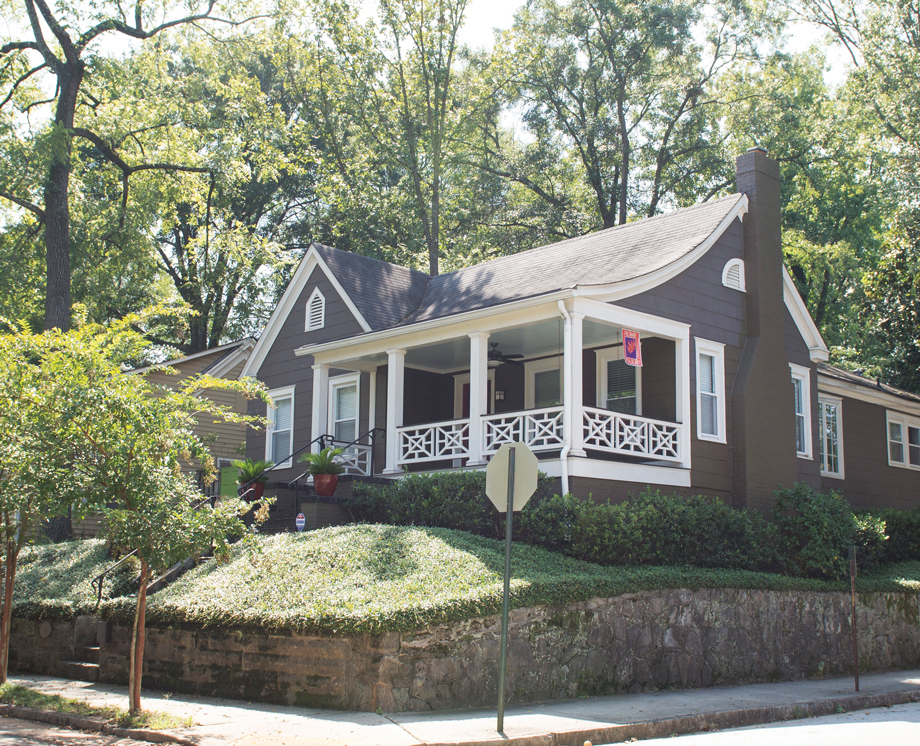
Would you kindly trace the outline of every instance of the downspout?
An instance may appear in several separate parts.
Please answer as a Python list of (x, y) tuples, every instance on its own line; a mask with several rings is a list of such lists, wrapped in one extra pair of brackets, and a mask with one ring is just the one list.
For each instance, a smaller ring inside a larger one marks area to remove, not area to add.
[[(571, 318), (565, 307), (564, 302), (560, 300), (556, 303), (564, 321), (563, 377), (563, 404), (564, 408), (563, 447), (560, 454), (561, 474), (561, 490), (563, 495), (569, 493), (568, 457), (571, 444), (571, 375), (571, 371), (565, 370), (565, 363), (571, 357)], [(567, 349), (570, 354), (565, 355)]]

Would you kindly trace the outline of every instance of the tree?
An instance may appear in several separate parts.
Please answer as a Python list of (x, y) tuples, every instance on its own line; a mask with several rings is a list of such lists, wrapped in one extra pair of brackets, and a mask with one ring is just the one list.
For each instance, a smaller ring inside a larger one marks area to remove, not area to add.
[[(94, 145), (102, 157), (121, 171), (123, 178), (123, 205), (131, 175), (152, 170), (172, 171), (196, 170), (182, 164), (151, 161), (127, 162), (86, 122), (76, 123), (77, 108), (94, 102), (81, 100), (85, 78), (94, 74), (93, 46), (101, 36), (112, 32), (131, 39), (147, 40), (176, 27), (208, 21), (232, 24), (244, 22), (216, 17), (217, 0), (191, 2), (187, 12), (136, 2), (131, 13), (122, 3), (109, 1), (94, 3), (90, 12), (82, 16), (83, 7), (65, 4), (51, 6), (44, 0), (22, 0), (21, 4), (7, 0), (3, 8), (29, 29), (19, 38), (0, 44), (0, 58), (3, 62), (2, 82), (6, 90), (0, 109), (16, 103), (21, 113), (28, 116), (50, 104), (54, 110), (48, 127), (31, 144), (17, 149), (18, 156), (42, 174), (35, 184), (23, 183), (17, 170), (7, 171), (0, 176), (0, 197), (27, 212), (42, 226), (45, 250), (46, 278), (44, 328), (69, 328), (71, 303), (71, 179), (75, 137)], [(47, 98), (36, 83), (43, 76), (50, 76), (51, 98)], [(7, 134), (24, 126), (9, 114), (4, 128)]]

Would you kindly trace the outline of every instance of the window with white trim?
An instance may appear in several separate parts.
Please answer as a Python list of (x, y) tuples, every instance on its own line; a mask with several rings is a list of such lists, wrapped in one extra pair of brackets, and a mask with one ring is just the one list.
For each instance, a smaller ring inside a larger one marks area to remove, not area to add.
[(920, 421), (895, 412), (887, 411), (887, 420), (889, 465), (907, 468), (920, 469)]
[(812, 459), (812, 447), (810, 405), (811, 401), (810, 392), (810, 372), (809, 368), (790, 363), (790, 367), (794, 398), (796, 454), (801, 458)]
[(641, 415), (641, 367), (628, 365), (624, 358), (623, 348), (620, 346), (596, 351), (597, 371), (597, 389), (596, 404), (599, 408), (631, 415)]
[(722, 278), (722, 284), (727, 287), (744, 292), (745, 292), (745, 285), (744, 262), (740, 259), (732, 259), (727, 262), (723, 269)]
[(268, 424), (266, 436), (266, 452), (265, 459), (287, 468), (291, 466), (290, 456), (292, 452), (293, 438), (294, 386), (290, 386), (269, 391), (268, 393), (274, 403), (274, 407), (269, 407), (267, 414)]
[(320, 329), (324, 327), (325, 317), (325, 298), (321, 291), (317, 288), (315, 288), (308, 301), (306, 309), (306, 314), (305, 331), (310, 331)]
[(844, 479), (844, 472), (842, 422), (842, 403), (840, 399), (827, 398), (822, 396), (819, 400), (819, 448), (821, 463), (821, 475), (830, 477)]
[(359, 373), (333, 377), (329, 379), (330, 395), (329, 418), (329, 432), (334, 436), (335, 440), (344, 443), (350, 443), (356, 440), (359, 434), (358, 429), (360, 377)]
[(695, 338), (696, 354), (696, 376), (697, 434), (700, 439), (726, 443), (724, 352), (724, 344)]
[(562, 387), (563, 383), (562, 368), (562, 357), (556, 357), (525, 363), (525, 408), (544, 408), (560, 406), (562, 402)]

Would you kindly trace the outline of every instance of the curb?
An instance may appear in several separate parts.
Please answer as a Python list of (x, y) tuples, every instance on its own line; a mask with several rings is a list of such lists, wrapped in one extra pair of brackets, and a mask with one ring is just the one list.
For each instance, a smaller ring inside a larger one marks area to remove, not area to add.
[(196, 746), (196, 742), (167, 732), (143, 729), (120, 728), (103, 719), (71, 715), (54, 711), (7, 704), (1, 704), (0, 709), (0, 716), (47, 723), (55, 726), (85, 731), (98, 732), (123, 738), (130, 738), (155, 743), (176, 743), (185, 746)]
[(427, 742), (421, 746), (582, 746), (586, 740), (596, 745), (666, 737), (698, 732), (712, 731), (821, 716), (864, 709), (910, 703), (920, 701), (920, 690), (912, 689), (872, 695), (856, 695), (777, 706), (757, 707), (658, 719), (642, 722), (555, 733), (547, 733), (469, 741)]

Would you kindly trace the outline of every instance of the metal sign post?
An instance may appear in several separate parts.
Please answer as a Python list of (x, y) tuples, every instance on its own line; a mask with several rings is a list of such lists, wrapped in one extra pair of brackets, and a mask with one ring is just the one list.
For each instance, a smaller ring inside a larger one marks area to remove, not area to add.
[(497, 731), (503, 733), (510, 599), (512, 532), (514, 511), (522, 509), (535, 491), (537, 482), (537, 458), (524, 443), (505, 443), (491, 459), (486, 471), (486, 494), (499, 512), (505, 513), (506, 520), (504, 588), (503, 599), (498, 698)]
[(858, 649), (857, 626), (857, 602), (855, 582), (856, 582), (856, 554), (854, 545), (849, 545), (849, 556), (851, 587), (852, 607), (852, 632), (855, 691), (859, 693), (859, 666)]

